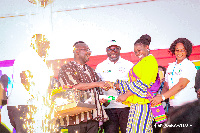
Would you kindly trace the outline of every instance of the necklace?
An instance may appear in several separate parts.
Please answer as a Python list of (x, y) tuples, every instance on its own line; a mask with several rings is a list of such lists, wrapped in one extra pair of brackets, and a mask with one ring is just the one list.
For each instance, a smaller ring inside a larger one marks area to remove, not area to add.
[(171, 80), (173, 86), (173, 79), (174, 71), (176, 66), (174, 66), (172, 73), (172, 75)]
[[(173, 86), (174, 80), (173, 82), (173, 78), (175, 74), (175, 69), (177, 65), (181, 65), (181, 63), (178, 64), (176, 63), (173, 69), (172, 74), (171, 81)], [(179, 71), (177, 72), (180, 72), (180, 68)]]

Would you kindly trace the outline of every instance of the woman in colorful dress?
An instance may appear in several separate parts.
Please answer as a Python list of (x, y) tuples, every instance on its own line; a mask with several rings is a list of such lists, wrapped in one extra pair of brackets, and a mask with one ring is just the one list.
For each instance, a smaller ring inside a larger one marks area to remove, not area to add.
[[(155, 82), (157, 77), (158, 71), (158, 65), (156, 60), (154, 56), (150, 54), (149, 46), (151, 41), (151, 37), (148, 35), (142, 35), (134, 44), (134, 52), (135, 54), (139, 59), (138, 63), (137, 63), (133, 66), (129, 72), (129, 81), (126, 81), (118, 80), (116, 85), (115, 85), (117, 90), (118, 88), (120, 94), (116, 100), (116, 101), (125, 103), (130, 105), (130, 109), (127, 127), (126, 132), (129, 133), (151, 133), (153, 132), (152, 123), (154, 118), (153, 117), (152, 110), (151, 112), (150, 102), (147, 98), (148, 88), (150, 88)], [(127, 88), (129, 89), (124, 89)]]
[(177, 38), (171, 45), (169, 49), (169, 50), (172, 54), (176, 56), (176, 62), (170, 63), (167, 69), (166, 75), (165, 78), (166, 83), (165, 81), (164, 87), (162, 91), (162, 95), (158, 95), (152, 99), (151, 98), (151, 103), (153, 104), (157, 104), (157, 103), (169, 98), (170, 105), (171, 111), (172, 109), (187, 103), (190, 102), (197, 100), (197, 95), (194, 88), (195, 82), (195, 78), (197, 70), (192, 62), (188, 59), (192, 52), (192, 44), (188, 39), (184, 38)]

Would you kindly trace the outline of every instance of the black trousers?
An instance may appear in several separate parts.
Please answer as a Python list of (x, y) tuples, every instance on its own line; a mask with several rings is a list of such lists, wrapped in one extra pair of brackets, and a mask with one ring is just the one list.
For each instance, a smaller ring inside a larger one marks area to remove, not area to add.
[(94, 120), (89, 120), (86, 122), (81, 122), (80, 124), (67, 126), (68, 132), (69, 133), (78, 133), (76, 132), (81, 133), (98, 133), (99, 127), (98, 129), (99, 125), (99, 122)]
[(0, 123), (0, 133), (10, 133), (10, 132), (5, 126)]
[(27, 116), (28, 110), (28, 105), (19, 105), (18, 108), (15, 106), (7, 106), (8, 112), (9, 117), (11, 125), (16, 129), (16, 133), (27, 133), (27, 128), (26, 130), (23, 126), (24, 123), (25, 125), (25, 121), (24, 121)]
[(105, 109), (106, 112), (109, 118), (109, 120), (104, 123), (103, 126), (105, 133), (119, 133), (119, 128), (120, 126), (121, 133), (126, 133), (126, 129), (127, 125), (129, 112), (130, 108), (128, 107), (124, 108), (117, 108)]

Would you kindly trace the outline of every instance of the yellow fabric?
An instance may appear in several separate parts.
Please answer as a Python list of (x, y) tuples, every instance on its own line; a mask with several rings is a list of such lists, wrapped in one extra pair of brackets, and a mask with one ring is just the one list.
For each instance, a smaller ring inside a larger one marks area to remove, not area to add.
[(121, 102), (124, 104), (129, 106), (130, 108), (131, 104), (131, 103), (136, 104), (136, 103), (141, 104), (146, 104), (151, 102), (147, 99), (138, 97), (137, 95), (131, 95), (133, 96), (129, 96), (126, 100), (127, 101)]
[(141, 79), (139, 80), (143, 80), (141, 81), (149, 86), (150, 86), (150, 84), (155, 82), (157, 76), (158, 70), (158, 65), (156, 60), (154, 56), (150, 55), (148, 56), (147, 56), (137, 63), (133, 68), (134, 73)]
[[(140, 61), (132, 68), (134, 73), (135, 73), (142, 82), (150, 87), (151, 85), (151, 84), (155, 83), (156, 77), (157, 77), (158, 69), (158, 65), (156, 60), (154, 56), (152, 55), (148, 55), (150, 56), (147, 56)], [(141, 98), (136, 95), (131, 95), (133, 96), (130, 96), (126, 99), (127, 100), (122, 103), (125, 104), (129, 106), (130, 106), (131, 103), (136, 104), (134, 103), (145, 104), (149, 103), (149, 100), (144, 98)], [(131, 78), (133, 79), (133, 77), (128, 77)]]

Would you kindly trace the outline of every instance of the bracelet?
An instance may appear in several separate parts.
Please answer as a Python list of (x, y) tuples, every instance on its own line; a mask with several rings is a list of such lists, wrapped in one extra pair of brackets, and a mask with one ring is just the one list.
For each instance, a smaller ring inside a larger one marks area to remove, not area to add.
[(162, 97), (163, 102), (165, 100), (165, 96), (164, 95), (161, 95)]

